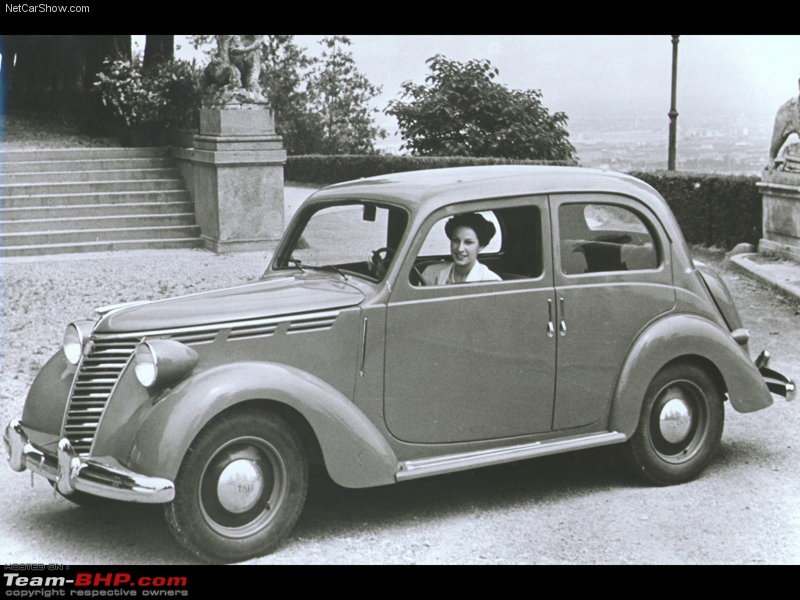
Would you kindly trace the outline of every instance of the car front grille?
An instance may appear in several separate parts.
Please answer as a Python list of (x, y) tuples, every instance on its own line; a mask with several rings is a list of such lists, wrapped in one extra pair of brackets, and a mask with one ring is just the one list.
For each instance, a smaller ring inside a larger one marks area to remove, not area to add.
[(86, 457), (90, 454), (97, 430), (109, 400), (123, 371), (132, 357), (137, 345), (146, 337), (170, 338), (191, 346), (214, 343), (221, 331), (227, 340), (236, 341), (269, 337), (275, 334), (279, 327), (285, 326), (287, 334), (330, 330), (340, 311), (327, 311), (314, 313), (241, 321), (203, 326), (138, 332), (126, 334), (95, 334), (91, 339), (91, 347), (87, 350), (78, 366), (62, 428), (62, 436), (67, 438), (78, 455)]
[(117, 337), (106, 339), (99, 337), (93, 338), (93, 345), (80, 363), (74, 382), (68, 407), (63, 426), (63, 434), (70, 442), (77, 453), (82, 456), (89, 455), (99, 423), (112, 392), (122, 372), (132, 355), (141, 338), (138, 336), (134, 338), (123, 338)]

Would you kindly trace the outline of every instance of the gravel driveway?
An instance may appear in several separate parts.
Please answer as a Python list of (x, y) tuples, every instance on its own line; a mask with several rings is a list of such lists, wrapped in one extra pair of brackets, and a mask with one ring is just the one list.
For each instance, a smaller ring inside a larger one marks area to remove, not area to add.
[[(742, 416), (726, 407), (726, 428), (718, 455), (698, 481), (664, 489), (643, 485), (618, 466), (615, 448), (603, 448), (367, 490), (346, 490), (322, 478), (314, 479), (306, 509), (288, 541), (274, 553), (248, 562), (256, 564), (800, 564), (800, 468), (799, 451), (800, 407), (780, 400), (764, 411)], [(267, 256), (260, 253), (223, 256), (190, 250), (86, 255), (0, 262), (3, 288), (1, 424), (21, 414), (25, 393), (39, 367), (58, 347), (67, 320), (89, 315), (95, 306), (137, 299), (157, 299), (256, 279), (265, 268)], [(151, 506), (111, 506), (101, 509), (83, 509), (53, 495), (42, 478), (31, 489), (28, 478), (0, 465), (2, 563), (141, 564), (179, 564), (193, 561), (173, 543), (161, 519), (160, 508)], [(777, 296), (750, 279), (728, 270), (724, 273), (752, 335), (752, 352), (769, 347), (775, 367), (800, 377), (800, 304)]]

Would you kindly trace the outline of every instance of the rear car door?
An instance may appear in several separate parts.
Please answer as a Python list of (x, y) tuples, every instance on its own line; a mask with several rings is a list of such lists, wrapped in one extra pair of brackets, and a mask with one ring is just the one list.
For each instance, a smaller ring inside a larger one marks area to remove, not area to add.
[(633, 341), (646, 325), (672, 309), (675, 304), (669, 239), (655, 216), (640, 202), (625, 196), (593, 193), (589, 194), (564, 194), (551, 196), (554, 237), (554, 279), (558, 312), (557, 373), (558, 381), (553, 423), (556, 430), (603, 424), (618, 375)]

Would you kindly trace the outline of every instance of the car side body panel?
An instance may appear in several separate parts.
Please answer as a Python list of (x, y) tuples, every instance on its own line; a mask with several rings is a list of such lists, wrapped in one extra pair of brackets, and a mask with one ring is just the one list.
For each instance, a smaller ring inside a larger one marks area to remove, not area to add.
[(723, 381), (733, 407), (739, 412), (753, 412), (770, 406), (773, 401), (769, 390), (755, 365), (736, 343), (728, 332), (704, 318), (689, 314), (674, 314), (658, 320), (642, 333), (633, 345), (617, 382), (614, 402), (611, 410), (609, 429), (631, 435), (637, 427), (642, 402), (648, 386), (657, 373), (670, 362), (683, 358), (705, 360), (715, 365)]
[(224, 411), (245, 402), (263, 400), (281, 403), (297, 411), (309, 424), (317, 436), (328, 472), (335, 482), (346, 487), (365, 487), (394, 483), (397, 459), (386, 441), (373, 424), (348, 398), (320, 379), (290, 366), (276, 363), (250, 361), (218, 366), (201, 372), (184, 381), (158, 401), (137, 432), (130, 457), (132, 467), (144, 473), (159, 473), (161, 477), (174, 478), (192, 441), (206, 424)]

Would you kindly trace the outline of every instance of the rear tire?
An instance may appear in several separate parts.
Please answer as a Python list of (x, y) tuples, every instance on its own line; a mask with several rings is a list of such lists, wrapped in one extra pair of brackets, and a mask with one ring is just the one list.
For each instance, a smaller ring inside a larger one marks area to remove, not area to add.
[(165, 518), (175, 539), (190, 552), (208, 562), (236, 562), (271, 552), (292, 529), (302, 510), (308, 487), (308, 466), (301, 442), (287, 422), (276, 414), (255, 410), (243, 410), (225, 413), (210, 423), (191, 444), (176, 479), (176, 495), (174, 501), (165, 506)]
[(660, 485), (671, 485), (687, 482), (698, 476), (708, 464), (719, 446), (724, 424), (724, 410), (722, 393), (713, 379), (701, 368), (691, 363), (679, 363), (666, 367), (654, 377), (646, 393), (637, 430), (625, 446), (627, 458), (634, 471), (648, 482)]

